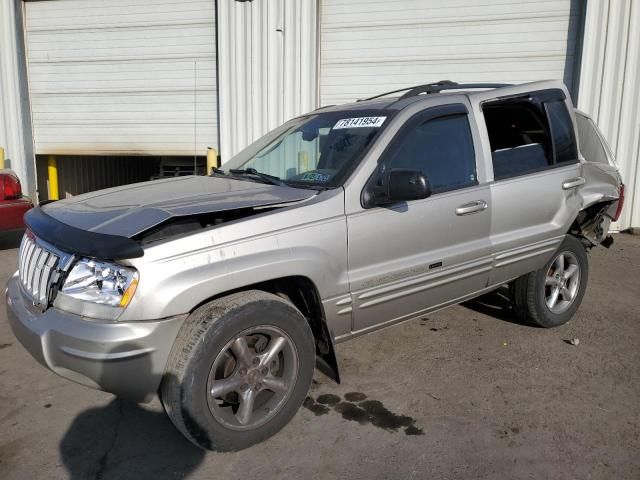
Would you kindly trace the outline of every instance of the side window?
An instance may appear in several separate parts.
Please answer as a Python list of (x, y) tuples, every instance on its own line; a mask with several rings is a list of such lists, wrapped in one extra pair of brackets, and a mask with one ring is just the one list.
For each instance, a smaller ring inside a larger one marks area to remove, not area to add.
[(609, 164), (608, 156), (605, 148), (597, 132), (597, 128), (591, 119), (576, 112), (576, 120), (579, 137), (579, 142), (580, 150), (587, 161), (600, 163)]
[(386, 169), (397, 168), (404, 168), (416, 170), (421, 170), (429, 182), (433, 193), (446, 191), (477, 184), (475, 157), (471, 132), (466, 115), (453, 115), (429, 120), (414, 127), (410, 127), (394, 141), (383, 160)]
[(553, 101), (545, 104), (549, 120), (554, 149), (555, 164), (561, 163), (576, 162), (578, 159), (575, 137), (573, 129), (573, 125), (564, 101)]
[(491, 147), (494, 176), (496, 180), (525, 174), (546, 168), (553, 163), (553, 152), (545, 116), (539, 106), (527, 100), (517, 101), (511, 101), (500, 103), (492, 103), (483, 107), (484, 115)]

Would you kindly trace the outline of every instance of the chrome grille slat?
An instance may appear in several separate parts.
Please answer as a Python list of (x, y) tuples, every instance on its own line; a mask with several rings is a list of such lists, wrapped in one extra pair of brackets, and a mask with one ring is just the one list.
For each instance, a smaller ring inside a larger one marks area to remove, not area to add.
[(57, 261), (57, 257), (49, 252), (49, 254), (46, 261), (43, 266), (38, 300), (41, 305), (46, 305), (48, 302), (49, 292), (49, 288), (52, 277), (53, 269)]
[(36, 245), (34, 249), (33, 253), (29, 261), (29, 267), (27, 277), (27, 288), (33, 295), (34, 291), (34, 279), (38, 260), (42, 251), (42, 249)]
[(33, 244), (25, 237), (25, 242), (23, 256), (22, 266), (20, 276), (22, 282), (26, 287), (26, 281), (27, 263), (27, 259), (30, 253), (30, 251), (33, 247)]
[(19, 270), (21, 278), (23, 276), (26, 253), (27, 247), (29, 244), (27, 236), (25, 235), (22, 240), (20, 248), (19, 257)]
[(29, 254), (31, 249), (33, 248), (33, 244), (31, 242), (27, 241), (26, 241), (24, 249), (23, 260), (23, 266), (22, 279), (26, 278), (27, 260)]
[(43, 284), (44, 272), (44, 267), (48, 260), (49, 254), (46, 250), (42, 249), (40, 256), (39, 256), (35, 271), (34, 278), (34, 283), (33, 290), (34, 296), (40, 304), (44, 303), (40, 300), (43, 292), (46, 292), (46, 285)]
[(33, 258), (32, 263), (33, 267), (30, 280), (29, 282), (30, 290), (36, 300), (38, 298), (39, 276), (39, 264), (43, 255), (43, 251), (41, 248), (37, 248), (36, 253)]
[(31, 298), (34, 304), (47, 309), (51, 296), (51, 290), (54, 280), (58, 278), (58, 270), (60, 258), (59, 252), (40, 241), (35, 239), (29, 231), (23, 238), (20, 249), (19, 256), (19, 273), (20, 279), (25, 291)]
[(32, 266), (31, 262), (32, 258), (35, 253), (36, 246), (34, 242), (29, 247), (25, 261), (26, 269), (24, 279), (24, 284), (26, 288), (30, 291), (29, 281), (29, 277), (32, 271)]

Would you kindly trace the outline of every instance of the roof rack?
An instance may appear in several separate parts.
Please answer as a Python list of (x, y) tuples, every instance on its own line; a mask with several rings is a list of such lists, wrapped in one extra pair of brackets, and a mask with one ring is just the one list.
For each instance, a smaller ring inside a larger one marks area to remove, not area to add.
[(459, 83), (448, 80), (443, 80), (437, 82), (421, 85), (403, 88), (387, 92), (369, 98), (357, 100), (360, 101), (367, 101), (379, 98), (388, 95), (405, 91), (408, 91), (398, 99), (400, 100), (422, 94), (429, 94), (438, 93), (444, 90), (484, 89), (482, 88), (492, 89), (510, 86), (513, 84), (501, 83)]

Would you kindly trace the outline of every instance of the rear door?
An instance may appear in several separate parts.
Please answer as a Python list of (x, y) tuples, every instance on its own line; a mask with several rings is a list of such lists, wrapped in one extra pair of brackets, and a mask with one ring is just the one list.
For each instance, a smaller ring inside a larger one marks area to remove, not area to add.
[(490, 198), (489, 185), (478, 182), (474, 144), (478, 135), (473, 134), (468, 115), (469, 104), (458, 103), (430, 108), (416, 114), (405, 123), (380, 158), (378, 170), (401, 168), (421, 170), (431, 185), (433, 192), (429, 198), (370, 208), (359, 208), (347, 214), (350, 282), (353, 299), (353, 331), (363, 331), (383, 324), (401, 320), (440, 306), (486, 287), (492, 262), (489, 238)]
[(530, 93), (505, 99), (485, 102), (482, 107), (491, 146), (492, 162), (494, 180), (491, 185), (491, 200), (493, 209), (491, 223), (491, 238), (494, 254), (494, 269), (492, 273), (491, 283), (498, 284), (542, 267), (559, 245), (574, 219), (579, 208), (580, 197), (577, 192), (586, 181), (581, 174), (582, 167), (578, 155), (573, 121), (569, 113), (571, 107), (561, 89)]

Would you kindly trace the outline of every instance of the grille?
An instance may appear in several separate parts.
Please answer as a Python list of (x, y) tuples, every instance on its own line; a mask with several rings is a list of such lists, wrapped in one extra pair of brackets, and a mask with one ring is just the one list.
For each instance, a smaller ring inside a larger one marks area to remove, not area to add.
[(51, 251), (44, 248), (36, 240), (30, 232), (26, 232), (24, 236), (20, 247), (19, 256), (19, 276), (24, 289), (31, 297), (33, 303), (47, 309), (51, 298), (52, 285), (58, 280), (59, 276), (58, 266), (60, 257)]

